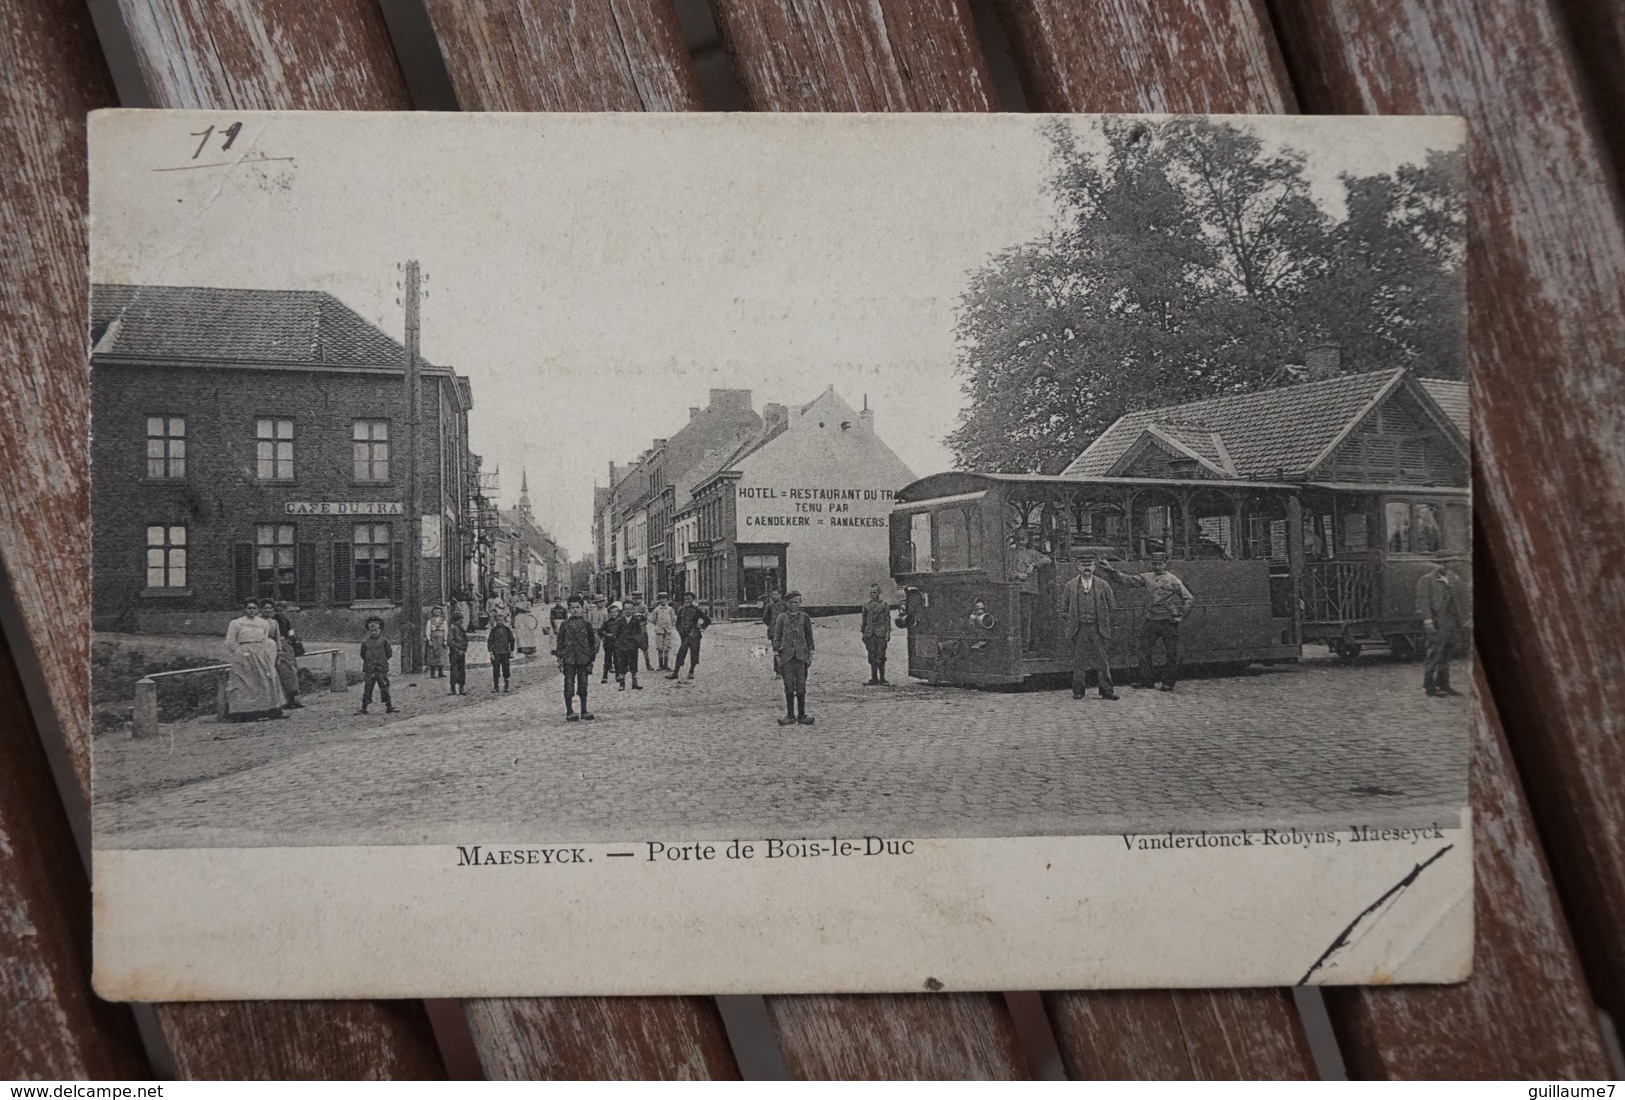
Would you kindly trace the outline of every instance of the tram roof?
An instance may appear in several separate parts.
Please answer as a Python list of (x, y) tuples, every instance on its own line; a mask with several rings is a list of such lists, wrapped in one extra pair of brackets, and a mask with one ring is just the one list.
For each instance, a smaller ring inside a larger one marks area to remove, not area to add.
[(1181, 479), (1071, 475), (1053, 475), (959, 471), (948, 471), (921, 478), (898, 491), (896, 499), (900, 504), (977, 494), (997, 484), (1026, 484), (1047, 486), (1206, 489), (1220, 490), (1231, 489), (1290, 492), (1304, 489), (1304, 483), (1226, 479)]

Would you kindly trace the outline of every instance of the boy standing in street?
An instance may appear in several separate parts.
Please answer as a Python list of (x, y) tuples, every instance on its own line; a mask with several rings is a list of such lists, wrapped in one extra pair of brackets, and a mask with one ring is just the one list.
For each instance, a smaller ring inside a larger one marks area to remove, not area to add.
[(672, 639), (676, 631), (676, 611), (669, 603), (667, 593), (659, 592), (657, 598), (657, 602), (651, 616), (650, 624), (653, 630), (655, 646), (659, 662), (658, 669), (664, 671), (669, 669)]
[(450, 684), (448, 694), (466, 694), (466, 657), (468, 645), (468, 638), (464, 623), (463, 613), (459, 610), (453, 609), (450, 616), (450, 624), (447, 629), (446, 644), (448, 656)]
[[(578, 598), (571, 598), (568, 616), (560, 625), (557, 632), (555, 649), (563, 679), (567, 721), (594, 720), (594, 716), (587, 709), (588, 687), (593, 663), (598, 651), (598, 643), (593, 628), (582, 615), (582, 601)], [(573, 700), (579, 694), (581, 705), (579, 717), (573, 708)]]
[(696, 594), (689, 592), (686, 597), (684, 606), (676, 613), (676, 627), (681, 644), (667, 679), (677, 680), (685, 655), (689, 660), (688, 680), (692, 681), (699, 658), (703, 630), (712, 625), (709, 616), (698, 607)]
[(616, 603), (604, 607), (602, 618), (595, 624), (603, 652), (603, 669), (601, 683), (607, 683), (615, 665), (614, 648), (614, 637), (619, 631), (620, 604)]
[(492, 662), (493, 692), (500, 690), (506, 693), (509, 689), (510, 667), (511, 657), (515, 647), (515, 635), (504, 618), (498, 617), (493, 619), (487, 635), (487, 646)]
[(870, 585), (870, 598), (862, 609), (860, 635), (867, 651), (870, 673), (866, 686), (888, 685), (885, 675), (887, 650), (892, 629), (890, 609), (881, 596), (881, 587), (878, 582)]
[(815, 720), (806, 714), (805, 700), (808, 668), (812, 659), (814, 644), (811, 619), (801, 608), (800, 592), (791, 592), (786, 595), (786, 609), (775, 621), (772, 641), (782, 672), (787, 715), (777, 721), (780, 726), (796, 724), (813, 725)]
[(395, 713), (390, 696), (389, 665), (392, 655), (392, 647), (382, 633), (384, 623), (381, 618), (374, 616), (366, 620), (367, 635), (360, 647), (364, 680), (363, 698), (359, 714), (366, 714), (371, 703), (375, 684), (387, 713)]
[[(647, 638), (642, 617), (635, 602), (629, 601), (620, 613), (614, 639), (615, 673), (619, 690), (626, 690), (626, 678), (629, 672), (633, 690), (642, 690), (637, 677), (640, 654), (646, 654)], [(618, 621), (612, 617), (611, 623)]]
[(617, 639), (624, 626), (620, 604), (611, 604), (608, 609), (606, 618), (598, 628), (598, 637), (602, 649), (603, 665), (601, 683), (607, 684), (609, 676), (617, 670)]

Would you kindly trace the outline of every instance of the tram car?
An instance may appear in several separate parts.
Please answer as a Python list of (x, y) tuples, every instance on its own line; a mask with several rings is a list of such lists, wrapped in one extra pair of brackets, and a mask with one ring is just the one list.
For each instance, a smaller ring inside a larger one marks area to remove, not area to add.
[[(909, 675), (936, 683), (976, 686), (1008, 685), (1071, 668), (1070, 646), (1060, 637), (1062, 589), (1091, 555), (1126, 573), (1146, 572), (1159, 551), (1196, 598), (1179, 634), (1182, 665), (1296, 662), (1307, 645), (1322, 645), (1348, 659), (1377, 644), (1404, 658), (1420, 651), (1424, 635), (1415, 595), (1418, 580), (1440, 556), (1466, 555), (1470, 537), (1465, 384), (1418, 380), (1403, 370), (1307, 383), (1124, 416), (1060, 475), (947, 472), (920, 479), (897, 492), (890, 520), (891, 572), (904, 594), (898, 621), (907, 629)], [(1120, 584), (1109, 652), (1114, 668), (1135, 668), (1146, 600), (1144, 589)], [(1314, 431), (1293, 427), (1294, 413), (1312, 422)]]

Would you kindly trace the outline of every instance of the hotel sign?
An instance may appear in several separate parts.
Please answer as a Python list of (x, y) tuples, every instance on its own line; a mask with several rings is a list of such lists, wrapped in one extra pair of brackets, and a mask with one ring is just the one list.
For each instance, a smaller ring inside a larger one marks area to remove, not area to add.
[(403, 502), (365, 501), (331, 502), (306, 502), (290, 501), (285, 504), (286, 513), (290, 515), (307, 516), (397, 516), (405, 514)]

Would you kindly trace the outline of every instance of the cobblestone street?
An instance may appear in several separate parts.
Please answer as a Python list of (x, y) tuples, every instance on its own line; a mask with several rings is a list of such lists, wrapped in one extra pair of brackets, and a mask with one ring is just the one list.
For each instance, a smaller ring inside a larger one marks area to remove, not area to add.
[(1419, 666), (1369, 656), (1349, 666), (1324, 656), (1250, 675), (1186, 679), (1175, 694), (1124, 689), (1122, 702), (1074, 701), (1067, 690), (996, 692), (930, 687), (906, 679), (903, 634), (892, 638), (891, 688), (865, 688), (866, 666), (853, 618), (818, 619), (808, 707), (818, 724), (781, 728), (782, 698), (758, 624), (719, 624), (706, 633), (703, 661), (692, 685), (644, 672), (644, 690), (620, 692), (592, 677), (593, 723), (565, 723), (557, 670), (546, 655), (516, 667), (513, 693), (491, 694), (488, 670), (471, 670), (468, 698), (446, 698), (444, 680), (396, 676), (397, 715), (355, 716), (360, 693), (311, 695), (289, 721), (234, 725), (203, 718), (163, 726), (158, 737), (137, 742), (114, 732), (96, 740), (97, 845), (104, 847), (198, 847), (529, 842), (820, 836), (997, 836), (1451, 821), (1466, 800), (1467, 700), (1424, 697)]

